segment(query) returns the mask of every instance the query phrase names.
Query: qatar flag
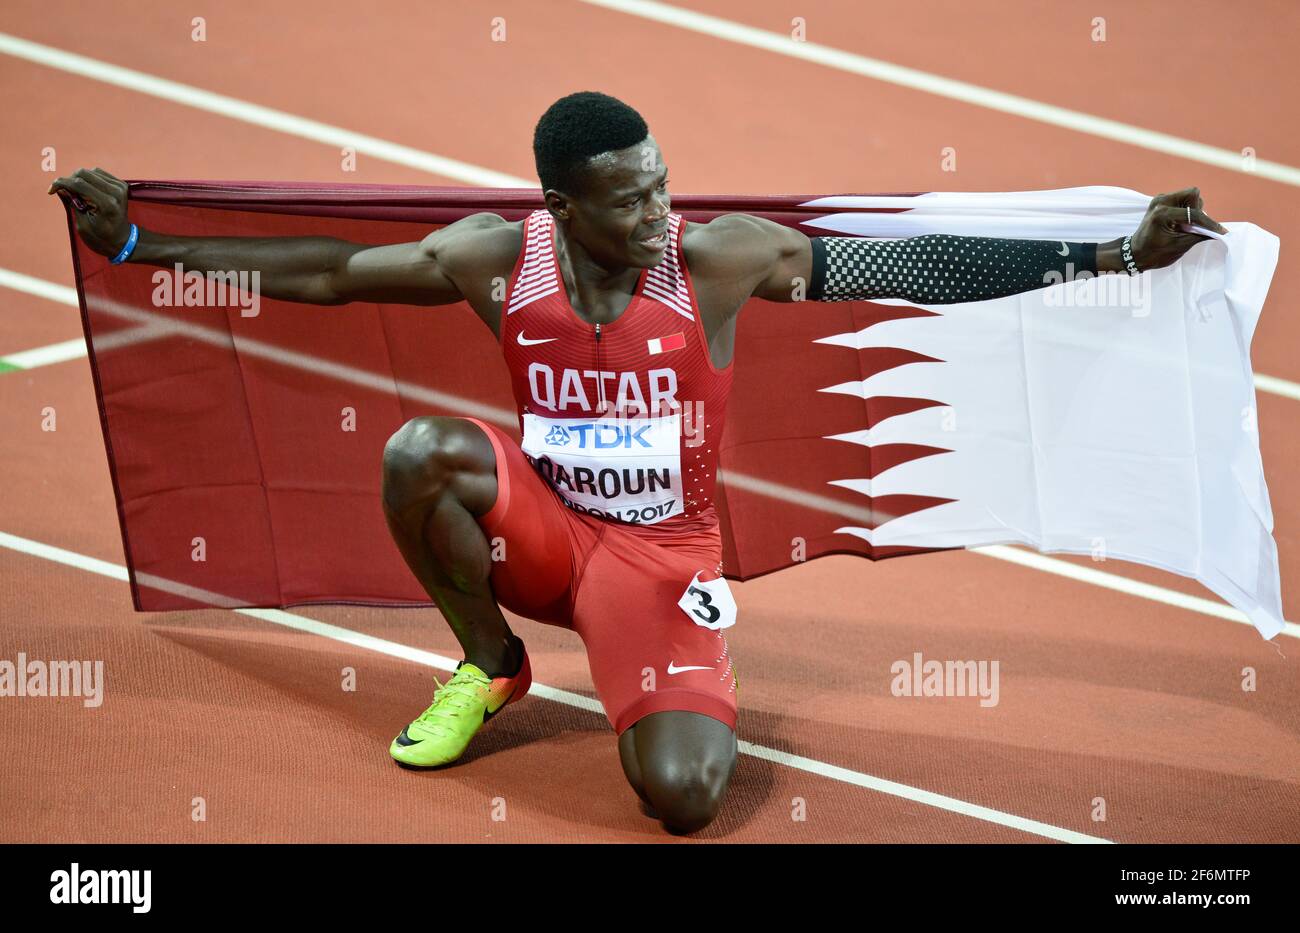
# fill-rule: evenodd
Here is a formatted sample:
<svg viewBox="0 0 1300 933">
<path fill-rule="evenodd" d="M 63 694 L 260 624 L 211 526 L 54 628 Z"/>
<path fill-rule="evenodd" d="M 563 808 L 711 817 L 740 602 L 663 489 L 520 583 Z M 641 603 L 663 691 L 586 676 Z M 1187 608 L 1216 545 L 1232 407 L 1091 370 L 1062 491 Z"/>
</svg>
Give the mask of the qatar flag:
<svg viewBox="0 0 1300 933">
<path fill-rule="evenodd" d="M 753 298 L 740 312 L 717 503 L 724 541 L 724 575 L 739 581 L 834 552 L 880 558 L 1002 543 L 1137 562 L 1198 580 L 1248 617 L 1267 638 L 1284 627 L 1277 554 L 1258 436 L 1250 345 L 1278 257 L 1278 238 L 1250 223 L 1228 223 L 1229 234 L 1200 243 L 1171 268 L 1062 283 L 1003 299 L 936 307 L 893 301 L 772 303 Z M 187 283 L 181 270 L 109 263 L 73 238 L 74 265 L 136 609 L 287 607 L 307 604 L 432 605 L 391 542 L 380 505 L 381 458 L 386 439 L 409 418 L 430 414 L 475 416 L 520 436 L 507 373 L 494 337 L 464 303 L 430 308 L 368 303 L 323 308 L 256 297 L 256 282 Z M 131 219 L 148 230 L 194 236 L 329 236 L 367 244 L 407 243 L 473 212 L 492 211 L 514 222 L 542 205 L 540 191 L 268 183 L 132 182 Z M 690 223 L 744 211 L 817 235 L 893 238 L 935 233 L 1101 242 L 1135 231 L 1151 198 L 1125 188 L 1087 187 L 1051 191 L 820 196 L 676 196 L 672 208 Z M 677 335 L 665 334 L 646 349 L 671 361 Z"/>
</svg>

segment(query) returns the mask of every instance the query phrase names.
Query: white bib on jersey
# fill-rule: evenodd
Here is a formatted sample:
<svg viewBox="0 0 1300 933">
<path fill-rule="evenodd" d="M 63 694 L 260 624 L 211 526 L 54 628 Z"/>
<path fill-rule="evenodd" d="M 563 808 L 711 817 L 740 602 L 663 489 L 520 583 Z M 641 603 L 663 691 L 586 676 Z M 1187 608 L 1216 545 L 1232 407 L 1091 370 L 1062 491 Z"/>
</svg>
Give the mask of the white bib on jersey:
<svg viewBox="0 0 1300 933">
<path fill-rule="evenodd" d="M 683 513 L 683 492 L 681 460 L 681 414 L 652 418 L 607 417 L 603 418 L 552 418 L 526 412 L 521 448 L 534 462 L 569 507 L 601 517 L 642 524 L 653 524 Z"/>
</svg>

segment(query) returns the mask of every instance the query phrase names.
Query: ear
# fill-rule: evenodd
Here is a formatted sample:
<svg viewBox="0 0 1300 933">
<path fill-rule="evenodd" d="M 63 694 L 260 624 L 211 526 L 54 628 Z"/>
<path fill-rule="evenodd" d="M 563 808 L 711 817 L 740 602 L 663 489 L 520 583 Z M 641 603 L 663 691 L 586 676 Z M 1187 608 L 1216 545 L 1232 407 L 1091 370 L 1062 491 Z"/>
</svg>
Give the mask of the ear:
<svg viewBox="0 0 1300 933">
<path fill-rule="evenodd" d="M 555 219 L 560 220 L 568 220 L 570 213 L 570 206 L 567 198 L 561 193 L 553 189 L 547 189 L 544 193 L 545 205 Z"/>
</svg>

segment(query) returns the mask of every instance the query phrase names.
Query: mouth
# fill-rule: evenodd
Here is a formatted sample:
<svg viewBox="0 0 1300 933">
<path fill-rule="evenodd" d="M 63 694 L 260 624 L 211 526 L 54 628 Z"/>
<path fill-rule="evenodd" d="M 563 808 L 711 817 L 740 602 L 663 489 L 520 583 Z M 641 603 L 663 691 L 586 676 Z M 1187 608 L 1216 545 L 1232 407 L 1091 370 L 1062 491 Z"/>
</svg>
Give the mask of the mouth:
<svg viewBox="0 0 1300 933">
<path fill-rule="evenodd" d="M 666 248 L 668 241 L 668 230 L 665 228 L 662 232 L 656 235 L 644 238 L 637 241 L 642 247 L 648 250 L 658 252 Z"/>
</svg>

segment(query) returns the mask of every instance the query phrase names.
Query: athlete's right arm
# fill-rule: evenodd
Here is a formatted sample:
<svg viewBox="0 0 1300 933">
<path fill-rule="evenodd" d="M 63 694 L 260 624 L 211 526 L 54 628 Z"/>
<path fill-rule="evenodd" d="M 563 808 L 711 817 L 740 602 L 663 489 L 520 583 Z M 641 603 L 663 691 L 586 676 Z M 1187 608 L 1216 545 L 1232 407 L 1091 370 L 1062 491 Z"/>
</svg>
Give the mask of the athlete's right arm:
<svg viewBox="0 0 1300 933">
<path fill-rule="evenodd" d="M 273 299 L 325 305 L 367 301 L 422 305 L 448 304 L 465 298 L 451 276 L 456 256 L 473 252 L 466 240 L 488 222 L 505 223 L 494 214 L 471 215 L 430 234 L 421 241 L 373 247 L 327 237 L 181 237 L 139 229 L 139 240 L 128 262 L 171 267 L 178 263 L 187 271 L 258 271 L 260 295 Z M 57 179 L 48 190 L 84 202 L 88 209 L 74 212 L 79 235 L 90 248 L 105 256 L 116 256 L 126 241 L 131 227 L 127 217 L 128 184 L 98 168 Z"/>
</svg>

